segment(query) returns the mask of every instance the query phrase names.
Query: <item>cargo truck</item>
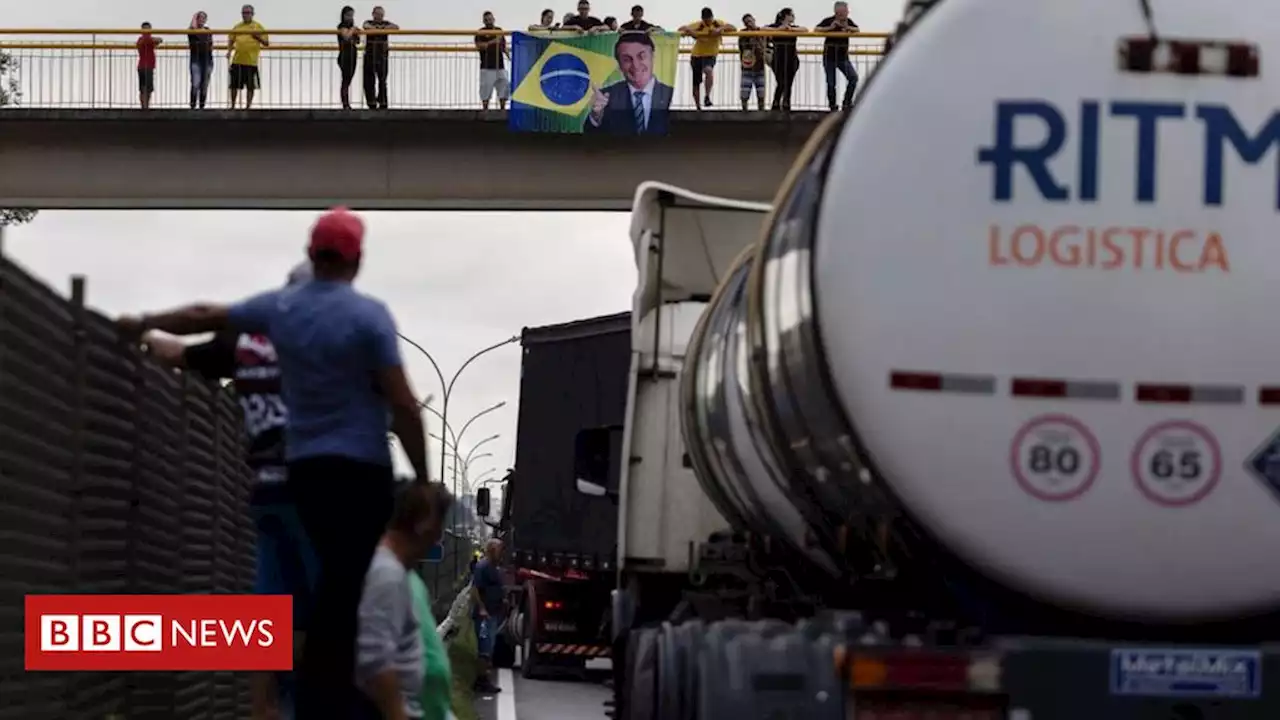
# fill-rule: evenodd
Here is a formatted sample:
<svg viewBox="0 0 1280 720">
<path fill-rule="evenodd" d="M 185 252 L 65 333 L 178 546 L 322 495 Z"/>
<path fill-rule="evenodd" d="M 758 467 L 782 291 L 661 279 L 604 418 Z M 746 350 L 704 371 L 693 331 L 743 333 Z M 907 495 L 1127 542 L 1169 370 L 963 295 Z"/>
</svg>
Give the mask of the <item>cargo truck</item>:
<svg viewBox="0 0 1280 720">
<path fill-rule="evenodd" d="M 504 642 L 521 649 L 521 672 L 526 676 L 582 669 L 588 659 L 609 657 L 611 645 L 604 631 L 616 567 L 617 508 L 610 500 L 578 494 L 573 485 L 575 435 L 584 427 L 620 427 L 624 419 L 630 357 L 630 312 L 523 330 L 523 352 L 515 466 L 504 487 L 504 511 L 500 526 L 505 545 L 505 560 L 512 583 Z"/>
<path fill-rule="evenodd" d="M 632 361 L 624 428 L 587 428 L 577 437 L 575 483 L 580 492 L 619 505 L 618 570 L 611 617 L 616 676 L 613 714 L 629 720 L 841 719 L 1182 720 L 1280 717 L 1280 562 L 1280 337 L 1274 333 L 1280 226 L 1278 195 L 1280 27 L 1259 22 L 1274 9 L 1259 0 L 1217 4 L 1115 0 L 925 0 L 912 2 L 888 53 L 851 112 L 832 116 L 809 141 L 772 206 L 730 201 L 651 182 L 638 191 L 630 231 L 640 277 L 632 314 Z"/>
</svg>

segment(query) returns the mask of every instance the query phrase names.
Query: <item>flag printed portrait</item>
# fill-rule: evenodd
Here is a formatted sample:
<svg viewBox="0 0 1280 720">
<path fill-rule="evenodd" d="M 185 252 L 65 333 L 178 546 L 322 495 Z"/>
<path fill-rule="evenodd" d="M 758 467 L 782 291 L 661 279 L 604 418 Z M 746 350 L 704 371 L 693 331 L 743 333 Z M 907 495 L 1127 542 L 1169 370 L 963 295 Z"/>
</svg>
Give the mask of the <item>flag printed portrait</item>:
<svg viewBox="0 0 1280 720">
<path fill-rule="evenodd" d="M 513 34 L 511 56 L 513 86 L 508 126 L 512 131 L 566 134 L 667 135 L 677 67 L 679 37 L 673 33 L 622 32 L 572 36 L 517 33 Z"/>
</svg>

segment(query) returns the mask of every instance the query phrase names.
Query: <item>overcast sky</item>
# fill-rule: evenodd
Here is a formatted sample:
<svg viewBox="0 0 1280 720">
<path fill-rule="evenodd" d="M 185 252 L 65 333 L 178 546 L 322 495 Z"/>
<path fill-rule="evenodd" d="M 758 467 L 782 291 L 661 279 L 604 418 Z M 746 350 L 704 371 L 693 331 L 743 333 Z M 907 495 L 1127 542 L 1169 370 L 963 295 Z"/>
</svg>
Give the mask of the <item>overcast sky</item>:
<svg viewBox="0 0 1280 720">
<path fill-rule="evenodd" d="M 534 326 L 570 321 L 628 309 L 635 276 L 624 213 L 405 213 L 366 213 L 369 230 L 365 266 L 357 287 L 388 302 L 403 332 L 429 350 L 449 377 L 471 353 Z M 87 274 L 89 303 L 111 315 L 164 308 L 196 300 L 230 301 L 281 283 L 288 269 L 299 260 L 314 213 L 268 212 L 43 212 L 33 224 L 7 230 L 7 254 L 64 292 L 71 274 Z M 488 353 L 465 372 L 451 397 L 450 425 L 457 429 L 475 412 L 504 400 L 508 406 L 477 421 L 461 440 L 463 449 L 492 434 L 503 436 L 482 448 L 495 456 L 472 463 L 473 477 L 491 467 L 502 473 L 514 459 L 520 360 L 518 345 Z M 46 4 L 6 1 L 2 24 L 11 27 L 132 27 L 145 20 L 158 27 L 186 26 L 194 9 L 206 10 L 214 27 L 225 27 L 236 19 L 239 1 L 175 3 L 171 0 L 58 0 Z M 544 6 L 568 13 L 574 2 L 545 3 L 528 0 L 485 0 L 480 3 L 444 3 L 427 0 L 381 0 L 389 18 L 407 29 L 474 27 L 484 9 L 494 10 L 499 24 L 511 28 L 531 24 Z M 343 3 L 320 3 L 313 0 L 257 0 L 258 18 L 270 28 L 330 27 Z M 902 9 L 900 0 L 852 0 L 852 14 L 865 31 L 889 30 Z M 695 19 L 700 4 L 670 0 L 641 0 L 651 21 L 673 27 Z M 443 391 L 428 362 L 406 345 L 405 358 L 418 394 L 435 395 L 437 408 Z M 782 5 L 737 0 L 710 3 L 719 16 L 734 22 L 745 12 L 770 17 Z M 790 0 L 800 24 L 812 26 L 832 8 L 829 0 Z M 632 0 L 595 1 L 594 14 L 625 16 Z M 351 2 L 361 19 L 374 3 Z M 427 415 L 430 432 L 439 433 L 439 420 Z"/>
</svg>

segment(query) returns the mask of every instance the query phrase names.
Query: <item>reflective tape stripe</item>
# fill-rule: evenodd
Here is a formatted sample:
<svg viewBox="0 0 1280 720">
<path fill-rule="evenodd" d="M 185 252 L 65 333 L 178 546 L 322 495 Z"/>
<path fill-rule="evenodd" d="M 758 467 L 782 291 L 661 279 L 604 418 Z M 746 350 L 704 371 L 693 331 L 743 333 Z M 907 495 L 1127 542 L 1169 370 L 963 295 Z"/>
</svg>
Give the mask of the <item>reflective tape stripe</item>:
<svg viewBox="0 0 1280 720">
<path fill-rule="evenodd" d="M 1239 404 L 1244 402 L 1245 392 L 1243 386 L 1157 384 L 1139 383 L 1135 389 L 1135 401 L 1146 403 L 1191 404 Z"/>
<path fill-rule="evenodd" d="M 891 388 L 900 390 L 933 391 L 967 394 L 995 394 L 995 376 L 932 373 L 908 371 L 891 371 L 889 383 Z"/>
<path fill-rule="evenodd" d="M 1250 43 L 1195 40 L 1152 39 L 1149 35 L 1121 39 L 1117 48 L 1120 68 L 1131 72 L 1146 73 L 1168 73 L 1184 75 L 1209 75 L 1248 78 L 1258 77 L 1260 70 L 1260 49 Z"/>
<path fill-rule="evenodd" d="M 1119 382 L 1034 378 L 1013 378 L 1011 385 L 1011 394 L 1016 397 L 1062 398 L 1081 399 L 1116 400 L 1121 397 L 1121 386 Z"/>
</svg>

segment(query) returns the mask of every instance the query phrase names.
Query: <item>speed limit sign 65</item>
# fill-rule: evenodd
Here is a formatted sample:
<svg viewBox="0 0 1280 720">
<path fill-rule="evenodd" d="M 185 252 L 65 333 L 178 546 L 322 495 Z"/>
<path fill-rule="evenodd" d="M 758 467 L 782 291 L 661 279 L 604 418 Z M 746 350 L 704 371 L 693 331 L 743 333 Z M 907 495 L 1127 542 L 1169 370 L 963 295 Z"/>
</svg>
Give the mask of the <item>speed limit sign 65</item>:
<svg viewBox="0 0 1280 720">
<path fill-rule="evenodd" d="M 1084 424 L 1070 416 L 1058 414 L 1040 416 L 1024 424 L 1013 437 L 1010 450 L 1010 463 L 1013 476 L 1022 489 L 1035 498 L 1048 502 L 1061 502 L 1074 499 L 1085 493 L 1097 478 L 1100 465 L 1100 448 L 1097 440 Z"/>
<path fill-rule="evenodd" d="M 1182 507 L 1196 503 L 1208 495 L 1218 483 L 1221 473 L 1221 452 L 1217 441 L 1209 430 L 1193 422 L 1181 420 L 1160 423 L 1148 429 L 1135 444 L 1130 461 L 1132 475 L 1137 488 L 1150 501 L 1166 507 Z"/>
</svg>

